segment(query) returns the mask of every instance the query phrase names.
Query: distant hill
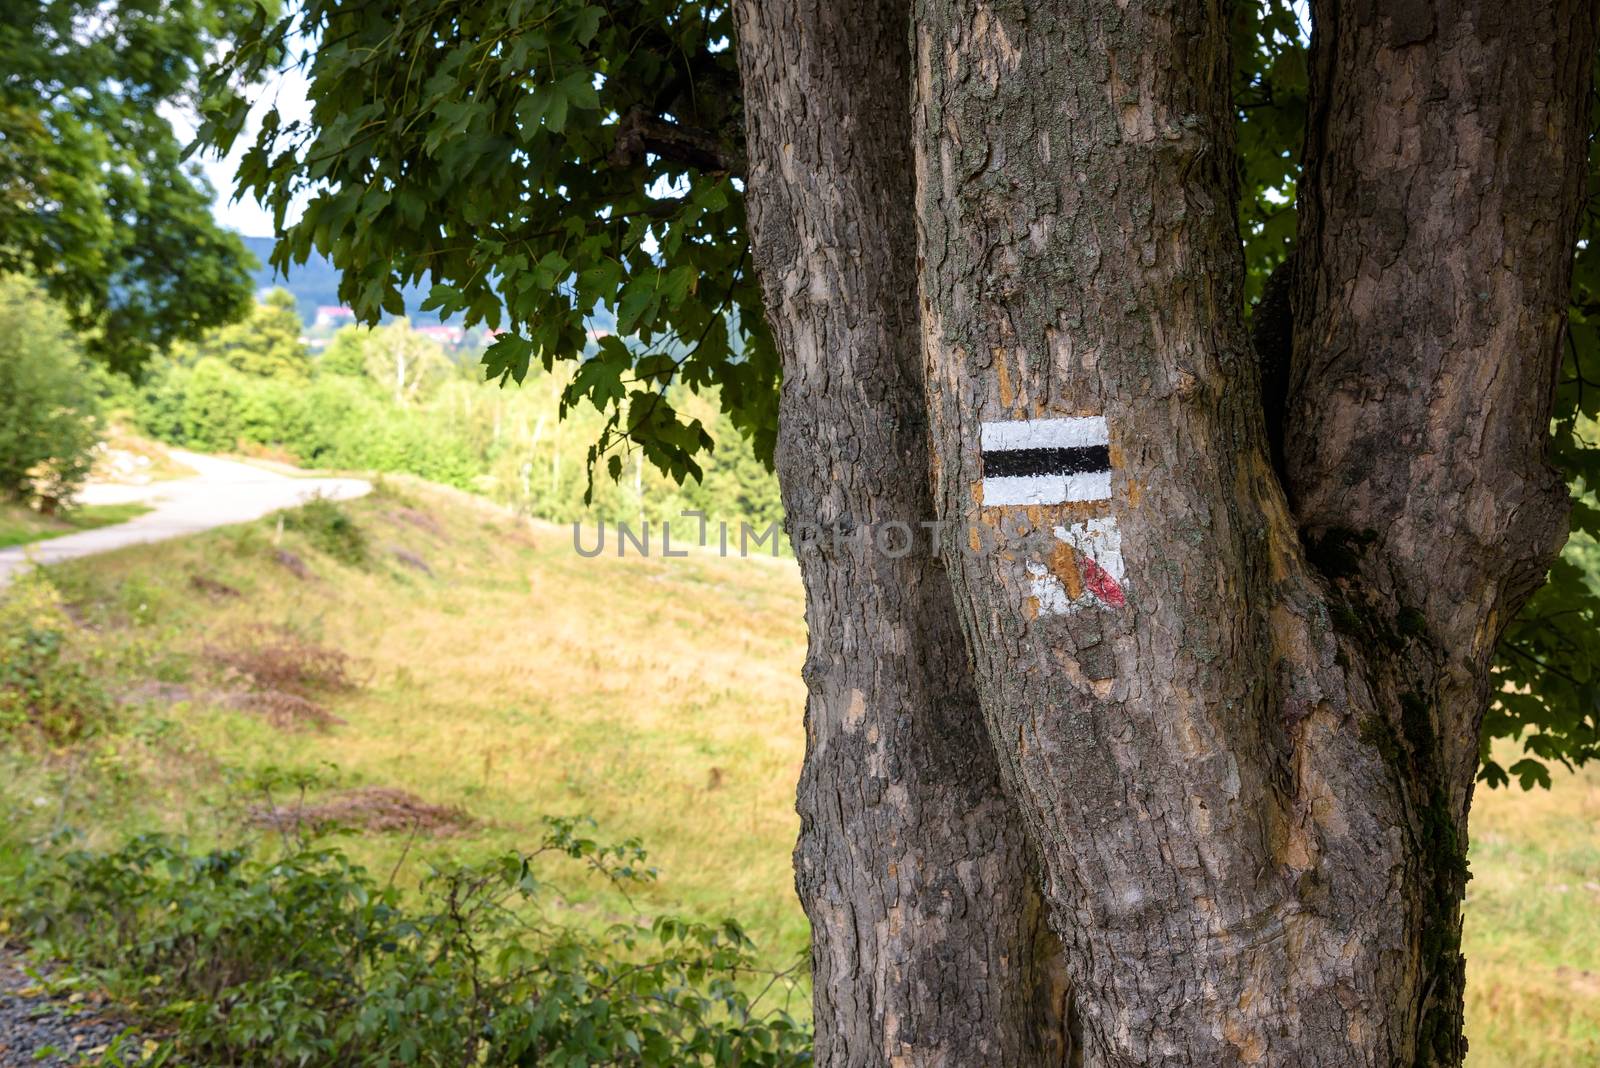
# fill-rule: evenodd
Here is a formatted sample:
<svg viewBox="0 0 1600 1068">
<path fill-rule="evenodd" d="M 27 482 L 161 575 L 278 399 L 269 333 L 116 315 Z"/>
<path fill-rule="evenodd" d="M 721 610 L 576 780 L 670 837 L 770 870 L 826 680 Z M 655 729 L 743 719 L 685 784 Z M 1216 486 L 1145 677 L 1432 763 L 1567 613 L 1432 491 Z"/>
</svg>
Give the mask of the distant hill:
<svg viewBox="0 0 1600 1068">
<path fill-rule="evenodd" d="M 258 290 L 280 287 L 289 291 L 296 299 L 301 318 L 308 326 L 315 322 L 318 307 L 342 305 L 338 292 L 340 272 L 328 259 L 314 253 L 305 264 L 293 266 L 287 279 L 276 274 L 268 264 L 275 242 L 275 238 L 241 236 L 245 246 L 256 258 L 259 265 L 251 274 Z M 445 323 L 459 324 L 463 319 L 459 315 L 443 319 L 434 311 L 421 312 L 420 307 L 425 300 L 430 287 L 425 284 L 402 288 L 407 317 L 415 324 L 422 325 Z M 598 304 L 589 317 L 590 326 L 612 332 L 616 328 L 614 314 Z"/>
<path fill-rule="evenodd" d="M 275 242 L 275 238 L 242 236 L 245 246 L 256 258 L 259 265 L 251 274 L 257 289 L 285 288 L 295 297 L 302 320 L 309 325 L 315 320 L 317 307 L 342 305 L 338 292 L 340 272 L 327 258 L 314 254 L 305 264 L 294 266 L 287 278 L 277 275 L 268 264 Z M 442 321 L 436 312 L 419 310 L 429 290 L 425 285 L 403 288 L 407 317 L 418 324 L 434 324 Z"/>
</svg>

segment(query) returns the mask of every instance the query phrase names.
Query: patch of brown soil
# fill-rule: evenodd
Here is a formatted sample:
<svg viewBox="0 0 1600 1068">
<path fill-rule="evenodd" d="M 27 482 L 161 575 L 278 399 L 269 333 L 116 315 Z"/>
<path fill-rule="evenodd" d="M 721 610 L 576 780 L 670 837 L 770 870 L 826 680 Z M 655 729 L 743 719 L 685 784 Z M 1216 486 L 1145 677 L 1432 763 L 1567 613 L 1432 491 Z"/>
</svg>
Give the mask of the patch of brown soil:
<svg viewBox="0 0 1600 1068">
<path fill-rule="evenodd" d="M 299 556 L 289 551 L 280 548 L 275 550 L 274 557 L 276 562 L 288 570 L 298 578 L 304 580 L 313 577 L 311 570 Z"/>
<path fill-rule="evenodd" d="M 348 691 L 357 687 L 351 672 L 351 660 L 345 653 L 299 635 L 287 627 L 272 625 L 259 625 L 241 629 L 229 637 L 225 644 L 208 646 L 205 651 L 211 660 L 244 679 L 260 690 L 278 691 L 305 696 L 313 692 Z"/>
<path fill-rule="evenodd" d="M 253 824 L 280 830 L 337 826 L 379 833 L 417 830 L 438 837 L 459 833 L 473 826 L 475 822 L 469 814 L 457 807 L 433 805 L 402 789 L 374 786 L 339 792 L 315 804 L 253 806 L 249 811 L 249 819 Z"/>
<path fill-rule="evenodd" d="M 237 692 L 224 695 L 219 703 L 225 707 L 261 714 L 271 725 L 281 730 L 292 731 L 312 729 L 325 730 L 346 722 L 312 699 L 288 692 L 268 690 Z"/>
<path fill-rule="evenodd" d="M 261 625 L 237 630 L 221 643 L 206 646 L 206 656 L 223 670 L 223 682 L 229 691 L 220 703 L 226 706 L 262 714 L 271 724 L 285 730 L 325 729 L 344 722 L 317 700 L 322 695 L 356 689 L 351 660 L 343 651 L 322 645 L 281 626 Z"/>
<path fill-rule="evenodd" d="M 398 563 L 431 577 L 434 573 L 430 565 L 420 556 L 400 546 L 394 545 L 388 547 L 389 553 Z"/>
<path fill-rule="evenodd" d="M 410 526 L 440 538 L 446 538 L 445 530 L 435 517 L 426 512 L 411 507 L 399 507 L 387 513 L 386 517 L 393 522 Z"/>
<path fill-rule="evenodd" d="M 239 590 L 227 584 L 200 574 L 192 574 L 189 579 L 189 584 L 192 589 L 217 599 L 238 599 L 241 595 Z"/>
</svg>

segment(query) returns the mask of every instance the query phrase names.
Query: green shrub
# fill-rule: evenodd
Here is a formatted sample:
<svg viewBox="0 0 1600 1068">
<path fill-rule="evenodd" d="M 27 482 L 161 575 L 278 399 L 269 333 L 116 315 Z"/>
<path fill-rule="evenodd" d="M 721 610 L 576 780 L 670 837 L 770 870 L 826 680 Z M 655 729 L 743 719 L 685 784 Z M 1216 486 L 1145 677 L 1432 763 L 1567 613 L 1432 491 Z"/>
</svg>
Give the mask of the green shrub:
<svg viewBox="0 0 1600 1068">
<path fill-rule="evenodd" d="M 219 359 L 207 357 L 190 367 L 169 360 L 153 368 L 136 391 L 133 412 L 135 423 L 142 430 L 163 441 L 205 451 L 229 451 L 236 447 L 242 427 L 241 409 L 246 380 Z"/>
<path fill-rule="evenodd" d="M 281 448 L 309 466 L 405 472 L 461 488 L 469 488 L 481 465 L 472 448 L 453 428 L 419 410 L 395 406 L 369 382 L 339 375 L 321 375 L 309 383 L 245 375 L 212 356 L 188 366 L 170 361 L 152 373 L 134 395 L 132 416 L 139 429 L 163 441 L 206 451 L 230 451 L 242 443 Z"/>
<path fill-rule="evenodd" d="M 366 532 L 337 502 L 323 497 L 315 497 L 300 507 L 282 512 L 284 527 L 304 534 L 314 547 L 325 554 L 345 564 L 356 566 L 364 564 L 369 559 L 369 547 Z"/>
<path fill-rule="evenodd" d="M 110 701 L 87 668 L 77 638 L 78 628 L 66 614 L 56 589 L 37 572 L 29 572 L 0 593 L 0 735 L 34 731 L 53 742 L 67 742 L 91 733 L 103 724 L 109 715 Z"/>
<path fill-rule="evenodd" d="M 704 479 L 680 484 L 630 452 L 621 482 L 605 476 L 607 457 L 601 458 L 591 487 L 587 450 L 603 433 L 604 419 L 585 406 L 565 403 L 563 378 L 536 370 L 518 390 L 501 390 L 449 365 L 399 321 L 374 330 L 348 328 L 339 332 L 306 379 L 300 371 L 280 377 L 245 374 L 215 357 L 168 360 L 133 392 L 132 417 L 139 429 L 161 440 L 206 451 L 227 451 L 245 444 L 283 451 L 309 467 L 405 473 L 492 497 L 525 513 L 562 522 L 582 519 L 676 521 L 676 543 L 683 544 L 693 523 L 681 520 L 684 509 L 704 511 L 712 522 L 727 522 L 736 536 L 742 520 L 759 531 L 783 517 L 776 481 L 732 422 L 708 398 L 675 393 L 670 402 L 707 423 L 718 449 L 702 456 Z"/>
<path fill-rule="evenodd" d="M 20 933 L 63 956 L 172 1037 L 167 1051 L 198 1064 L 258 1066 L 476 1065 L 795 1066 L 810 1063 L 806 1034 L 783 1014 L 763 1012 L 741 991 L 755 980 L 750 942 L 736 924 L 706 925 L 660 917 L 648 926 L 623 922 L 598 937 L 554 925 L 535 908 L 548 892 L 530 863 L 541 853 L 569 857 L 619 882 L 651 878 L 636 842 L 604 847 L 584 837 L 574 821 L 553 821 L 538 853 L 434 871 L 410 897 L 378 882 L 336 848 L 288 837 L 276 849 L 246 846 L 196 853 L 174 838 L 141 835 L 113 852 L 96 852 L 62 842 L 33 856 L 7 896 Z"/>
<path fill-rule="evenodd" d="M 0 493 L 22 501 L 41 500 L 51 505 L 68 500 L 87 476 L 99 436 L 99 405 L 97 385 L 70 330 L 64 313 L 48 300 L 37 285 L 21 277 L 0 275 Z"/>
<path fill-rule="evenodd" d="M 209 330 L 196 341 L 174 344 L 173 352 L 179 362 L 191 363 L 203 358 L 216 358 L 242 373 L 253 376 L 304 381 L 312 371 L 309 353 L 300 338 L 303 328 L 293 296 L 283 288 L 274 288 L 241 319 Z"/>
</svg>

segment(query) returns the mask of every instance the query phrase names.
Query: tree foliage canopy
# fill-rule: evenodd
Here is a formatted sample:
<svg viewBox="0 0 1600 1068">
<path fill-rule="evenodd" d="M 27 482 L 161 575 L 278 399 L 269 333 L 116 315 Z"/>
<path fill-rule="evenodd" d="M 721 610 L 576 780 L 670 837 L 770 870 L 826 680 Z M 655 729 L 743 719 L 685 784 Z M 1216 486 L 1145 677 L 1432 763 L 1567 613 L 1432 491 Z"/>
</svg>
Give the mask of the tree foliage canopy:
<svg viewBox="0 0 1600 1068">
<path fill-rule="evenodd" d="M 173 340 L 235 317 L 243 310 L 250 291 L 245 252 L 237 236 L 219 227 L 210 214 L 212 191 L 197 171 L 183 162 L 183 147 L 158 107 L 185 103 L 208 53 L 231 32 L 231 5 L 202 0 L 16 0 L 0 6 L 0 55 L 6 57 L 0 79 L 0 270 L 33 273 L 68 308 L 95 354 L 118 368 L 132 369 Z"/>
<path fill-rule="evenodd" d="M 275 207 L 283 234 L 274 259 L 281 268 L 320 250 L 344 270 L 341 293 L 368 322 L 399 307 L 399 285 L 427 279 L 439 309 L 508 329 L 485 356 L 488 376 L 520 381 L 531 361 L 581 360 L 563 404 L 591 403 L 609 418 L 592 458 L 624 443 L 679 478 L 700 473 L 694 456 L 711 442 L 699 421 L 685 420 L 664 400 L 668 383 L 715 388 L 738 429 L 769 453 L 776 424 L 777 362 L 748 260 L 742 199 L 741 106 L 725 5 L 694 0 L 643 0 L 602 4 L 579 0 L 306 0 L 279 20 L 261 11 L 241 48 L 210 72 L 205 138 L 226 149 L 243 129 L 247 86 L 266 69 L 293 62 L 306 68 L 314 110 L 310 123 L 283 123 L 270 113 L 240 172 L 240 187 Z M 1573 484 L 1576 539 L 1544 588 L 1506 632 L 1496 678 L 1503 685 L 1485 727 L 1484 778 L 1495 784 L 1509 777 L 1487 750 L 1491 738 L 1523 736 L 1528 756 L 1509 768 L 1526 785 L 1549 780 L 1544 760 L 1583 761 L 1600 751 L 1600 596 L 1577 557 L 1599 532 L 1600 453 L 1591 438 L 1600 409 L 1600 257 L 1594 246 L 1597 199 L 1591 195 L 1579 244 L 1570 347 L 1555 407 L 1552 457 Z M 1306 112 L 1307 28 L 1286 0 L 1238 5 L 1235 46 L 1240 228 L 1251 300 L 1290 250 L 1295 230 L 1294 198 Z M 598 310 L 615 317 L 619 337 L 588 337 Z M 289 204 L 304 196 L 309 204 L 300 222 L 282 227 Z"/>
<path fill-rule="evenodd" d="M 440 345 L 429 337 L 415 330 L 407 319 L 400 317 L 377 327 L 349 326 L 337 331 L 321 358 L 320 367 L 325 372 L 371 378 L 391 393 L 397 406 L 412 404 L 452 372 L 453 366 Z"/>
<path fill-rule="evenodd" d="M 67 501 L 89 473 L 99 438 L 99 403 L 93 381 L 64 314 L 29 280 L 0 274 L 0 497 L 30 502 L 35 497 L 51 502 Z"/>
<path fill-rule="evenodd" d="M 301 340 L 302 325 L 293 295 L 280 288 L 271 291 L 240 321 L 211 329 L 194 342 L 180 344 L 173 349 L 173 356 L 181 362 L 191 363 L 208 356 L 215 357 L 246 374 L 292 380 L 303 380 L 309 376 L 311 365 L 306 345 Z"/>
<path fill-rule="evenodd" d="M 318 250 L 343 268 L 341 295 L 364 321 L 403 311 L 399 285 L 428 279 L 433 285 L 427 307 L 507 330 L 487 351 L 487 375 L 521 382 L 531 362 L 586 358 L 563 403 L 589 402 L 609 416 L 595 457 L 626 444 L 678 479 L 701 474 L 696 455 L 713 444 L 703 424 L 676 411 L 666 393 L 672 383 L 717 390 L 736 426 L 768 454 L 775 430 L 777 363 L 762 317 L 759 288 L 747 260 L 740 181 L 741 116 L 727 10 L 719 6 L 656 0 L 599 6 L 573 0 L 385 0 L 359 4 L 311 0 L 279 21 L 260 13 L 253 34 L 210 78 L 205 136 L 228 147 L 242 128 L 247 108 L 243 88 L 279 62 L 305 65 L 315 106 L 310 123 L 284 122 L 269 112 L 239 171 L 239 186 L 273 207 L 281 226 L 291 201 L 310 195 L 303 217 L 284 231 L 273 262 L 282 269 Z"/>
</svg>

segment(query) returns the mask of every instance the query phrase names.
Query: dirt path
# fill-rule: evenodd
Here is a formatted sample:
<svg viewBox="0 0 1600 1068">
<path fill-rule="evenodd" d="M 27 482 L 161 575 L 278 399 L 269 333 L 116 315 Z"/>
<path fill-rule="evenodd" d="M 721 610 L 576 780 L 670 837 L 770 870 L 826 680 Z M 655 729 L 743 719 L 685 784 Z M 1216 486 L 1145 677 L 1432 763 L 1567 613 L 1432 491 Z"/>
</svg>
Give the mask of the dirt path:
<svg viewBox="0 0 1600 1068">
<path fill-rule="evenodd" d="M 171 455 L 197 472 L 197 476 L 140 486 L 88 485 L 80 498 L 88 503 L 141 502 L 154 509 L 127 522 L 0 550 L 0 586 L 5 586 L 18 571 L 34 564 L 46 564 L 191 534 L 226 525 L 249 521 L 284 508 L 297 506 L 317 495 L 335 499 L 352 499 L 369 494 L 372 484 L 362 479 L 290 477 L 244 463 L 172 449 Z"/>
</svg>

